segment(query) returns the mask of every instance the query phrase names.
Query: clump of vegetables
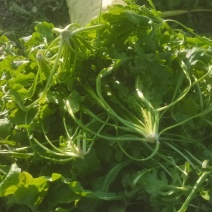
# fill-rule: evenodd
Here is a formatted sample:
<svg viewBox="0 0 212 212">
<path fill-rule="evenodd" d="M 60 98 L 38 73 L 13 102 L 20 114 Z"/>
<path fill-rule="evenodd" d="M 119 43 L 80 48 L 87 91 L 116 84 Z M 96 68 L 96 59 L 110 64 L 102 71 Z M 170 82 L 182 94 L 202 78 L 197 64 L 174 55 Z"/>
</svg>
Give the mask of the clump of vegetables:
<svg viewBox="0 0 212 212">
<path fill-rule="evenodd" d="M 189 207 L 210 208 L 211 188 L 211 167 L 208 163 L 211 159 L 211 132 L 212 104 L 211 100 L 212 54 L 211 47 L 212 41 L 207 38 L 196 35 L 192 30 L 177 22 L 184 30 L 174 29 L 168 24 L 174 20 L 161 19 L 161 14 L 154 9 L 154 4 L 151 9 L 134 5 L 123 6 L 117 5 L 112 7 L 88 25 L 82 28 L 76 24 L 69 25 L 63 29 L 56 28 L 50 23 L 39 23 L 31 37 L 21 38 L 25 49 L 25 56 L 18 56 L 11 48 L 1 60 L 1 91 L 1 116 L 0 131 L 4 132 L 1 136 L 1 157 L 8 156 L 13 163 L 24 159 L 31 160 L 46 160 L 65 167 L 69 166 L 73 167 L 71 179 L 67 179 L 56 173 L 44 182 L 48 188 L 34 193 L 39 200 L 32 208 L 30 201 L 26 205 L 35 211 L 45 203 L 50 181 L 66 187 L 67 191 L 74 194 L 74 198 L 50 204 L 49 209 L 55 208 L 76 208 L 82 211 L 89 205 L 89 201 L 96 200 L 96 204 L 92 202 L 93 211 L 97 211 L 105 204 L 108 211 L 128 209 L 146 204 L 146 210 L 161 211 L 184 211 Z M 26 204 L 20 197 L 21 189 L 30 189 L 29 185 L 36 186 L 36 179 L 13 164 L 9 172 L 2 172 L 1 183 L 2 189 L 0 196 L 6 198 L 6 208 L 11 208 L 11 203 Z M 24 182 L 7 192 L 12 179 L 24 174 L 31 180 Z M 91 166 L 96 163 L 95 168 L 87 170 L 86 166 Z M 1 37 L 0 42 L 8 43 L 5 37 Z M 37 163 L 31 162 L 28 166 L 32 167 Z M 16 200 L 9 196 L 16 194 Z M 95 174 L 95 183 L 91 174 Z M 63 207 L 62 202 L 68 205 Z M 118 174 L 121 182 L 117 179 Z"/>
</svg>

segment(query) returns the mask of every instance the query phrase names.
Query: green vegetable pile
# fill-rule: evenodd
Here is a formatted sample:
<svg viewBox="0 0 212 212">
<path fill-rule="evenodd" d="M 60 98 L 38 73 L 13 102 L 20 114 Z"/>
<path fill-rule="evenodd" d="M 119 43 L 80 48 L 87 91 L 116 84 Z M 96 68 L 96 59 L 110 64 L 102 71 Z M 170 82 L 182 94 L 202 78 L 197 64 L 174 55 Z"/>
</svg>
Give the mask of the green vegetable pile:
<svg viewBox="0 0 212 212">
<path fill-rule="evenodd" d="M 131 4 L 127 6 L 115 5 L 82 28 L 77 24 L 71 24 L 63 28 L 55 28 L 52 24 L 45 22 L 38 23 L 33 34 L 20 39 L 24 49 L 19 49 L 5 36 L 0 37 L 1 50 L 0 57 L 0 106 L 0 211 L 107 211 L 111 212 L 118 211 L 179 211 L 212 211 L 212 147 L 211 143 L 212 135 L 211 129 L 212 123 L 212 41 L 206 37 L 196 35 L 193 30 L 176 21 L 162 18 L 162 14 L 155 9 L 150 0 L 151 8 Z M 178 28 L 169 27 L 173 21 Z"/>
</svg>

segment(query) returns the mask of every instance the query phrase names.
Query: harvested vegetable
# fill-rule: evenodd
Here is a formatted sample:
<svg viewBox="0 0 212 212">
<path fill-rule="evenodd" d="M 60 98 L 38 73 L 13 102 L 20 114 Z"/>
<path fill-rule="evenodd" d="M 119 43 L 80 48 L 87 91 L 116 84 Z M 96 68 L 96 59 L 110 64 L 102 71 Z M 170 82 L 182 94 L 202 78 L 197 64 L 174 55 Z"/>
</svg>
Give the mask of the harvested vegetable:
<svg viewBox="0 0 212 212">
<path fill-rule="evenodd" d="M 1 210 L 10 211 L 17 203 L 21 209 L 25 207 L 32 211 L 71 211 L 98 211 L 103 208 L 107 211 L 145 211 L 166 211 L 211 210 L 211 187 L 212 179 L 210 162 L 212 158 L 210 141 L 211 137 L 212 104 L 211 97 L 212 57 L 211 40 L 197 35 L 190 28 L 170 19 L 163 19 L 160 12 L 156 11 L 153 4 L 149 1 L 152 8 L 130 4 L 126 6 L 115 5 L 84 27 L 74 24 L 69 25 L 63 29 L 57 28 L 46 22 L 38 23 L 32 36 L 21 38 L 26 51 L 22 56 L 16 54 L 16 49 L 11 49 L 7 38 L 2 36 L 0 42 L 4 44 L 5 52 L 0 62 L 1 72 L 1 120 L 0 124 L 1 140 L 0 156 L 6 164 L 8 159 L 11 165 L 10 169 L 2 164 L 0 182 L 1 190 L 0 195 L 4 203 Z M 42 177 L 35 172 L 41 162 L 50 167 L 50 171 L 41 170 Z M 169 22 L 175 22 L 181 29 L 170 27 Z M 26 196 L 33 187 L 34 194 L 26 200 Z M 20 167 L 19 161 L 26 160 L 26 166 Z"/>
</svg>

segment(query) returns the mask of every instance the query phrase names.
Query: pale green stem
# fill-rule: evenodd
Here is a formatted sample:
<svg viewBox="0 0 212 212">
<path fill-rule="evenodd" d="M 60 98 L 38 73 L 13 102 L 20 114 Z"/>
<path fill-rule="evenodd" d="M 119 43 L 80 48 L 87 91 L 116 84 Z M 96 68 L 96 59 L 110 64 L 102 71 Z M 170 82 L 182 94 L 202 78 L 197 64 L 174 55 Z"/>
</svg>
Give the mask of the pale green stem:
<svg viewBox="0 0 212 212">
<path fill-rule="evenodd" d="M 77 29 L 72 32 L 72 36 L 73 35 L 83 32 L 86 32 L 87 31 L 100 29 L 104 26 L 106 25 L 102 24 L 97 24 L 99 25 L 90 26 Z"/>
<path fill-rule="evenodd" d="M 197 35 L 197 34 L 193 32 L 193 30 L 187 27 L 181 23 L 175 20 L 169 19 L 167 19 L 163 21 L 165 22 L 163 23 L 168 22 L 175 22 L 176 23 L 185 29 L 194 36 L 196 37 L 201 41 L 210 46 L 212 45 L 212 41 L 204 37 L 201 37 Z"/>
<path fill-rule="evenodd" d="M 57 59 L 56 57 L 55 62 L 52 70 L 50 74 L 50 76 L 49 76 L 43 91 L 40 97 L 32 103 L 30 105 L 26 106 L 22 105 L 19 103 L 17 103 L 22 110 L 24 111 L 28 111 L 34 107 L 46 94 L 52 82 L 52 79 L 57 69 L 59 61 L 63 47 L 63 41 L 61 40 L 60 46 L 58 52 Z"/>
<path fill-rule="evenodd" d="M 189 85 L 188 86 L 181 95 L 182 96 L 178 97 L 175 101 L 173 101 L 169 104 L 163 107 L 157 109 L 158 112 L 160 112 L 171 107 L 180 101 L 187 95 L 190 90 L 192 86 L 191 80 L 188 73 L 185 63 L 182 61 L 180 61 L 182 66 L 183 66 L 182 68 L 183 72 L 186 76 L 189 82 Z"/>
<path fill-rule="evenodd" d="M 176 127 L 182 125 L 191 120 L 195 118 L 200 117 L 209 113 L 212 111 L 212 106 L 210 105 L 209 107 L 200 113 L 191 117 L 176 124 L 168 127 L 160 131 L 159 136 L 166 131 Z"/>
<path fill-rule="evenodd" d="M 160 144 L 159 140 L 156 140 L 155 145 L 155 147 L 153 151 L 148 157 L 144 158 L 136 158 L 128 154 L 125 150 L 120 143 L 119 141 L 118 143 L 119 147 L 124 154 L 129 158 L 136 161 L 144 161 L 149 160 L 154 157 L 157 153 L 159 149 L 160 145 Z"/>
<path fill-rule="evenodd" d="M 117 115 L 116 113 L 109 105 L 105 100 L 102 95 L 101 86 L 101 78 L 102 78 L 111 73 L 113 69 L 111 66 L 110 68 L 102 70 L 97 77 L 96 82 L 96 88 L 98 97 L 101 99 L 101 104 L 105 110 L 120 121 L 120 122 L 134 131 L 140 134 L 145 137 L 146 137 L 146 130 L 142 127 L 128 121 Z M 120 61 L 117 61 L 119 62 L 115 65 L 119 65 L 120 63 Z"/>
<path fill-rule="evenodd" d="M 186 14 L 192 12 L 212 12 L 212 9 L 196 9 L 192 10 L 188 11 L 190 10 L 179 10 L 163 11 L 161 13 L 161 17 L 164 18 L 172 16 L 176 16 Z"/>
<path fill-rule="evenodd" d="M 194 169 L 196 170 L 197 168 L 199 170 L 197 166 L 196 166 L 190 161 L 186 155 L 182 153 L 183 152 L 179 150 L 171 144 L 167 142 L 163 142 L 174 150 L 184 158 L 187 160 L 185 161 L 188 161 L 193 168 Z"/>
<path fill-rule="evenodd" d="M 178 211 L 179 212 L 185 212 L 187 209 L 189 205 L 189 204 L 193 198 L 195 194 L 197 191 L 197 190 L 200 186 L 205 180 L 208 174 L 212 173 L 210 172 L 203 172 L 202 174 L 196 182 L 188 197 L 187 197 L 185 201 L 181 207 Z"/>
<path fill-rule="evenodd" d="M 58 153 L 63 153 L 63 151 L 62 150 L 58 148 L 54 145 L 53 144 L 49 139 L 44 130 L 43 125 L 42 123 L 42 127 L 44 136 L 48 143 L 54 150 L 60 152 Z"/>
</svg>

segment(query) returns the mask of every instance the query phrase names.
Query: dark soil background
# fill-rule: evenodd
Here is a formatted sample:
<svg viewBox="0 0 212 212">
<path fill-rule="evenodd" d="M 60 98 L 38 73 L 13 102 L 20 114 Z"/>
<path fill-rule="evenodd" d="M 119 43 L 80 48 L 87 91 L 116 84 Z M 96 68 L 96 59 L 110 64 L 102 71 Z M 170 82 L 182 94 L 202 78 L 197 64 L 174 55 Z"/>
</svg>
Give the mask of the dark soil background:
<svg viewBox="0 0 212 212">
<path fill-rule="evenodd" d="M 36 24 L 36 22 L 45 21 L 53 23 L 56 26 L 66 26 L 69 22 L 69 18 L 68 9 L 66 4 L 66 0 L 31 0 L 33 1 L 25 0 L 0 0 L 0 35 L 3 34 L 7 36 L 12 39 L 13 39 L 30 34 L 34 31 L 34 27 Z"/>
</svg>

